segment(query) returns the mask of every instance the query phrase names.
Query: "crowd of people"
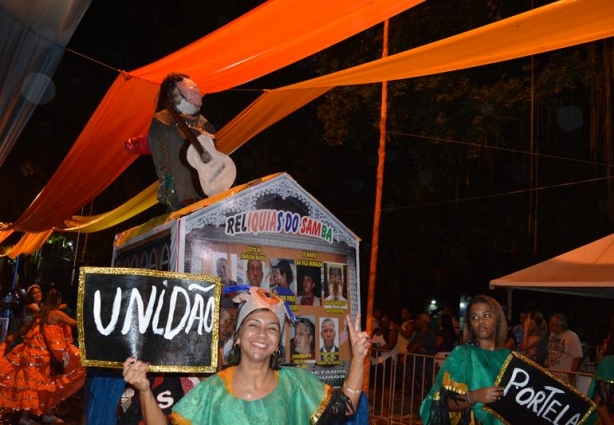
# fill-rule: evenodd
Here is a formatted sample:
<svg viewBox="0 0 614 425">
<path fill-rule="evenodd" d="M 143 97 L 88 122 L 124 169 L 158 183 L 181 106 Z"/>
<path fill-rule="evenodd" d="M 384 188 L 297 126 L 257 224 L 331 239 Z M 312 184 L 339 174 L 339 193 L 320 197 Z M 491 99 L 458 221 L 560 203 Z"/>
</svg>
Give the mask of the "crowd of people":
<svg viewBox="0 0 614 425">
<path fill-rule="evenodd" d="M 12 329 L 0 346 L 0 408 L 7 411 L 20 412 L 19 425 L 35 425 L 41 423 L 65 423 L 62 419 L 55 415 L 54 408 L 61 402 L 81 389 L 85 380 L 85 369 L 81 364 L 80 350 L 74 344 L 72 330 L 77 324 L 76 320 L 65 312 L 66 306 L 58 289 L 51 289 L 43 296 L 42 288 L 35 284 L 27 287 L 25 304 L 14 317 Z"/>
</svg>

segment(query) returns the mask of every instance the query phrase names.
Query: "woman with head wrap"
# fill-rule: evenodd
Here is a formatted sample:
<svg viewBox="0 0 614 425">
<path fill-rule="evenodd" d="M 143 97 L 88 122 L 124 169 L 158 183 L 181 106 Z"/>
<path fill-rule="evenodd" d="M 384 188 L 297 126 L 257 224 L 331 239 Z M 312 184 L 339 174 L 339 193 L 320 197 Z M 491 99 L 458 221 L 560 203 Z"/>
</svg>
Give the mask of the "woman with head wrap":
<svg viewBox="0 0 614 425">
<path fill-rule="evenodd" d="M 360 330 L 360 314 L 352 321 L 347 317 L 352 356 L 348 373 L 341 388 L 335 389 L 323 383 L 314 374 L 299 368 L 280 368 L 283 327 L 290 312 L 283 301 L 271 292 L 259 287 L 250 287 L 248 292 L 242 292 L 234 298 L 236 302 L 242 302 L 238 315 L 231 362 L 232 366 L 205 380 L 181 399 L 174 407 L 170 419 L 175 424 L 200 424 L 233 423 L 283 424 L 336 423 L 343 422 L 346 414 L 352 414 L 362 392 L 365 359 L 370 345 L 368 335 Z M 123 378 L 138 391 L 145 421 L 147 425 L 167 424 L 167 419 L 160 409 L 152 394 L 146 374 L 148 364 L 129 358 L 123 365 Z"/>
</svg>

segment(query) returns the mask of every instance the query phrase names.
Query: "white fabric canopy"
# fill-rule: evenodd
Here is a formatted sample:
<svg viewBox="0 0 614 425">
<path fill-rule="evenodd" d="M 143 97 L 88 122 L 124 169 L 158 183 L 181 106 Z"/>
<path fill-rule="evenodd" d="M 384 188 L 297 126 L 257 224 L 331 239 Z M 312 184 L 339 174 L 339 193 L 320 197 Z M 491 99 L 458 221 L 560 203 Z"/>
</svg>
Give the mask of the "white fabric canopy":
<svg viewBox="0 0 614 425">
<path fill-rule="evenodd" d="M 601 298 L 614 298 L 614 233 L 596 241 L 519 271 L 490 281 L 491 290 L 496 287 L 511 288 L 587 296 Z"/>
<path fill-rule="evenodd" d="M 51 79 L 63 55 L 65 48 L 92 0 L 44 0 L 30 1 L 0 0 L 0 159 L 0 167 L 4 163 L 32 114 L 37 104 L 51 100 L 53 96 L 50 86 Z"/>
</svg>

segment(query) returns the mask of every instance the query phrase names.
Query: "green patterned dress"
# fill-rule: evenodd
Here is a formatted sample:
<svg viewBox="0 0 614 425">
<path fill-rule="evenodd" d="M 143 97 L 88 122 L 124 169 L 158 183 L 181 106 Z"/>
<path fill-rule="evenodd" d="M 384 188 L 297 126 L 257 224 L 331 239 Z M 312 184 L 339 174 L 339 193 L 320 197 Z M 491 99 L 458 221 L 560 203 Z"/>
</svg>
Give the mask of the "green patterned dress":
<svg viewBox="0 0 614 425">
<path fill-rule="evenodd" d="M 183 397 L 173 408 L 171 418 L 172 424 L 190 424 L 194 425 L 227 424 L 280 425 L 292 424 L 296 425 L 316 423 L 330 402 L 334 389 L 322 382 L 310 372 L 297 368 L 283 368 L 276 373 L 278 381 L 276 388 L 268 395 L 258 400 L 248 401 L 240 399 L 232 394 L 231 385 L 235 367 L 230 367 L 213 376 L 200 384 Z"/>
<path fill-rule="evenodd" d="M 479 402 L 472 406 L 470 414 L 463 417 L 463 412 L 450 412 L 449 418 L 443 418 L 436 419 L 439 407 L 438 403 L 442 387 L 459 394 L 464 394 L 468 391 L 472 391 L 493 385 L 510 351 L 506 349 L 491 351 L 482 349 L 474 345 L 467 344 L 456 347 L 445 360 L 429 393 L 422 403 L 420 410 L 421 421 L 424 425 L 470 423 L 479 423 L 487 425 L 503 423 L 487 411 L 482 409 L 483 404 Z"/>
</svg>

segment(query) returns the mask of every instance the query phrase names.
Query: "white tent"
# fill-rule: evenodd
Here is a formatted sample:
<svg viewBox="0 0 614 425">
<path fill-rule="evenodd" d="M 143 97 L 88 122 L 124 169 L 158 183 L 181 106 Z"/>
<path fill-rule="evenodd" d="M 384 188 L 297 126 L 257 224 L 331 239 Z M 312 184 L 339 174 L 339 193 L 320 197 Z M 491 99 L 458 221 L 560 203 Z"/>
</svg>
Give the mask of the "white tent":
<svg viewBox="0 0 614 425">
<path fill-rule="evenodd" d="M 535 265 L 502 277 L 490 281 L 490 289 L 498 287 L 561 293 L 561 294 L 578 295 L 602 298 L 614 298 L 614 233 L 601 239 Z"/>
</svg>

